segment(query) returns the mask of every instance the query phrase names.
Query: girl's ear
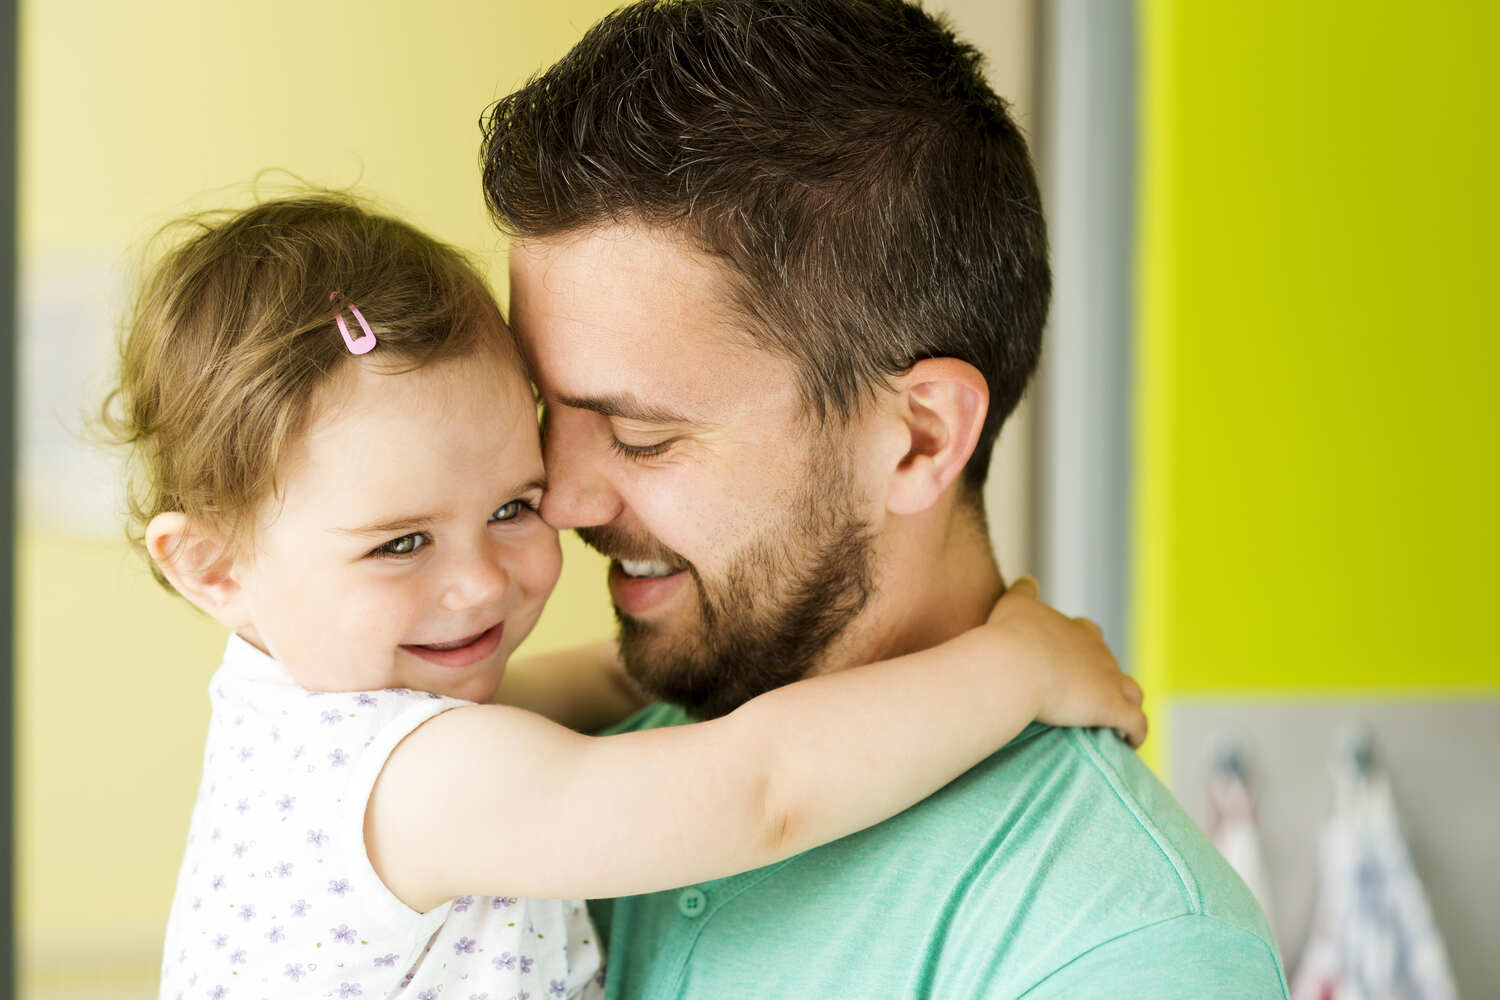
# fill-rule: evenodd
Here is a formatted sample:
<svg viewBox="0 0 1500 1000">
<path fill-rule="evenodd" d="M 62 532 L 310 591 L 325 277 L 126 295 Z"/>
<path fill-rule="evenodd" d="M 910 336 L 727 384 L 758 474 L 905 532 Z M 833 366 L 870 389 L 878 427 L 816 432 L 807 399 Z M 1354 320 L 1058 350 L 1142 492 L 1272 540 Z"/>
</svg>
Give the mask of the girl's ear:
<svg viewBox="0 0 1500 1000">
<path fill-rule="evenodd" d="M 186 599 L 225 626 L 234 629 L 247 625 L 242 606 L 243 591 L 234 573 L 234 561 L 221 535 L 190 519 L 181 512 L 165 512 L 154 516 L 147 526 L 145 544 L 149 555 L 175 589 Z"/>
</svg>

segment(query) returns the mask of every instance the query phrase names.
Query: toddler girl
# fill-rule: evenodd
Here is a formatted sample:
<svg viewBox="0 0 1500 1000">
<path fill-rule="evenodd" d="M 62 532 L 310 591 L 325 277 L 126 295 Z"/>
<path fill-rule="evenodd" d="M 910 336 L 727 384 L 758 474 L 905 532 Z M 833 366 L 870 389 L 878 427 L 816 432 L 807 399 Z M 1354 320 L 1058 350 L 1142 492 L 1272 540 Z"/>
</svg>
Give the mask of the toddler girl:
<svg viewBox="0 0 1500 1000">
<path fill-rule="evenodd" d="M 534 400 L 523 362 L 481 278 L 457 252 L 343 197 L 308 194 L 207 221 L 163 258 L 145 283 L 123 346 L 121 376 L 109 413 L 136 456 L 131 515 L 159 578 L 232 631 L 223 662 L 210 682 L 212 713 L 202 781 L 166 934 L 162 997 L 328 997 L 517 1000 L 599 995 L 602 951 L 579 898 L 659 890 L 759 867 L 885 819 L 938 788 L 1013 738 L 1030 720 L 1114 726 L 1135 743 L 1145 733 L 1138 692 L 1091 632 L 1021 594 L 1001 599 L 989 623 L 932 650 L 785 686 L 703 724 L 594 738 L 517 707 L 493 704 L 509 656 L 533 626 L 560 570 L 558 535 L 536 514 L 545 486 Z M 571 690 L 546 700 L 566 719 L 621 700 L 622 680 L 611 658 L 580 653 L 564 675 Z"/>
</svg>

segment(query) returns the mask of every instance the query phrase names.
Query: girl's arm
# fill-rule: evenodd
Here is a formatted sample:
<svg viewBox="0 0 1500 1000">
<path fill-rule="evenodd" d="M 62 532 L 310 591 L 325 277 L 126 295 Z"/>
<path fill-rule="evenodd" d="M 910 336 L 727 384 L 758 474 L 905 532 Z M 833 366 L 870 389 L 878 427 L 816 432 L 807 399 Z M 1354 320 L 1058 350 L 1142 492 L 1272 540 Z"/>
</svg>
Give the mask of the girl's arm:
<svg viewBox="0 0 1500 1000">
<path fill-rule="evenodd" d="M 419 911 L 464 893 L 544 897 L 616 896 L 669 888 L 762 866 L 881 821 L 930 794 L 1009 741 L 1031 720 L 1112 726 L 1137 744 L 1146 730 L 1138 686 L 1122 674 L 1094 628 L 1068 619 L 1036 601 L 1034 584 L 1017 586 L 998 603 L 989 623 L 930 650 L 795 683 L 760 696 L 723 718 L 690 725 L 595 738 L 581 735 L 507 705 L 448 710 L 415 730 L 392 754 L 371 795 L 364 829 L 374 868 L 397 896 Z"/>
<path fill-rule="evenodd" d="M 650 702 L 624 670 L 615 641 L 608 641 L 525 658 L 508 665 L 493 702 L 534 712 L 571 729 L 583 732 L 595 732 L 622 720 Z"/>
</svg>

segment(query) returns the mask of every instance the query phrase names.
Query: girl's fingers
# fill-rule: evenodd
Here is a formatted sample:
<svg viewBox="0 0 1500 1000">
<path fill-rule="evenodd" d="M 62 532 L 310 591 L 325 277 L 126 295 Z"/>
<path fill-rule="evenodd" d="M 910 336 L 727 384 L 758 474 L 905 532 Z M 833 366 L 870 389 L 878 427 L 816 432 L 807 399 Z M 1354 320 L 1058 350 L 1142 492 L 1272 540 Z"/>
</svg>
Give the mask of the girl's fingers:
<svg viewBox="0 0 1500 1000">
<path fill-rule="evenodd" d="M 1097 636 L 1102 639 L 1103 637 L 1102 628 L 1094 621 L 1088 617 L 1079 616 L 1072 619 L 1073 622 L 1084 626 L 1091 630 Z"/>
<path fill-rule="evenodd" d="M 1029 574 L 1024 574 L 1016 579 L 1009 585 L 1008 592 L 1018 592 L 1022 595 L 1035 599 L 1039 599 L 1039 587 L 1036 579 Z"/>
</svg>

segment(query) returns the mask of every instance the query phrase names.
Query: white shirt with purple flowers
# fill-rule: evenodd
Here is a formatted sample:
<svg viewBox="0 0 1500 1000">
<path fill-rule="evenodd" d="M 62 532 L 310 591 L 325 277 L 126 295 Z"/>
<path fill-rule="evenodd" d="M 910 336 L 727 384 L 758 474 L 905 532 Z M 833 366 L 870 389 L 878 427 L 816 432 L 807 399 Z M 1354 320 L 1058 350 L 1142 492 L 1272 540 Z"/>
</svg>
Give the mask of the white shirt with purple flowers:
<svg viewBox="0 0 1500 1000">
<path fill-rule="evenodd" d="M 364 814 L 371 789 L 393 748 L 423 722 L 466 701 L 406 690 L 318 694 L 299 687 L 279 663 L 234 635 L 210 684 L 212 709 L 204 771 L 165 937 L 161 1000 L 253 1000 L 296 997 L 377 1000 L 546 1000 L 603 997 L 601 948 L 581 901 L 462 896 L 423 914 L 408 908 L 385 887 L 367 859 L 363 836 Z"/>
</svg>

